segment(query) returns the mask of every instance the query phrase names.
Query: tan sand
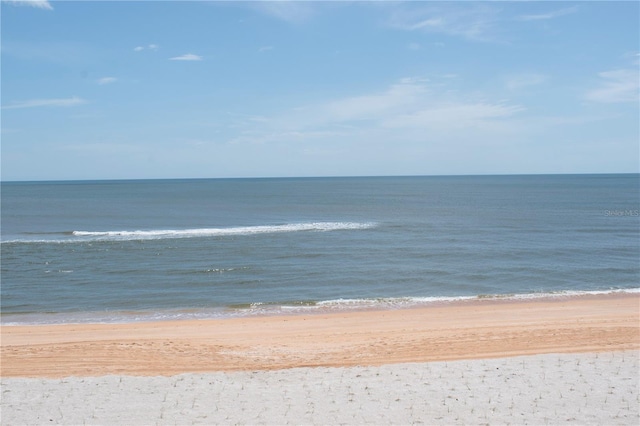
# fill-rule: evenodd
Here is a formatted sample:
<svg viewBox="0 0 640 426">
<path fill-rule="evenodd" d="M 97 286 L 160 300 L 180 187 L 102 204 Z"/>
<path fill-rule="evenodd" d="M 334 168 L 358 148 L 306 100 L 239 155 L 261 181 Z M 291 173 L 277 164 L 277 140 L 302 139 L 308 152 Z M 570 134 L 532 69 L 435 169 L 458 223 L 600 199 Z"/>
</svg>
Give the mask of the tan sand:
<svg viewBox="0 0 640 426">
<path fill-rule="evenodd" d="M 507 301 L 491 300 L 443 304 L 411 309 L 350 312 L 299 316 L 257 317 L 219 320 L 180 321 L 145 323 L 35 326 L 3 326 L 1 330 L 1 377 L 51 377 L 121 375 L 170 376 L 182 373 L 285 369 L 299 367 L 321 367 L 375 366 L 398 363 L 507 357 L 534 354 L 640 350 L 640 294 L 612 294 L 526 301 Z"/>
</svg>

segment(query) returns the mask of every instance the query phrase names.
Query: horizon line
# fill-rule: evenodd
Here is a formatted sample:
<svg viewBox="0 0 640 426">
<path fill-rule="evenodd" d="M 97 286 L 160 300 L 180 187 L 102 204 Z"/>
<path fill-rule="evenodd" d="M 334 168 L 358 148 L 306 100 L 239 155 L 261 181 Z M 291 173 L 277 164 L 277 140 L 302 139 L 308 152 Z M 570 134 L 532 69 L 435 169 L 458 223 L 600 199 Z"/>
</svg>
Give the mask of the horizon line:
<svg viewBox="0 0 640 426">
<path fill-rule="evenodd" d="M 154 181 L 218 180 L 268 180 L 301 179 L 324 179 L 393 178 L 432 177 L 478 177 L 521 176 L 567 176 L 612 175 L 640 175 L 640 172 L 587 172 L 581 173 L 570 172 L 566 173 L 487 173 L 451 174 L 418 174 L 396 175 L 325 175 L 303 176 L 252 176 L 230 177 L 161 177 L 139 178 L 90 178 L 68 179 L 43 179 L 21 180 L 8 180 L 0 179 L 0 184 L 9 183 L 55 183 L 110 182 Z"/>
</svg>

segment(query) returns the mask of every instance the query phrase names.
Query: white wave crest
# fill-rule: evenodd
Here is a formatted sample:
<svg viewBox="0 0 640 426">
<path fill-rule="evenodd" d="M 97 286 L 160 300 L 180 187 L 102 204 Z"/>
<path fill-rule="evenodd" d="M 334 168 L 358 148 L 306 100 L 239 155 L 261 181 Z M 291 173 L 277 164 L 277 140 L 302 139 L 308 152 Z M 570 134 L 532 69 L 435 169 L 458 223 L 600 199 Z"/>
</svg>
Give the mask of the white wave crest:
<svg viewBox="0 0 640 426">
<path fill-rule="evenodd" d="M 370 222 L 364 223 L 356 222 L 314 222 L 310 223 L 302 223 L 278 225 L 250 226 L 223 228 L 204 228 L 173 230 L 161 230 L 109 231 L 72 231 L 73 237 L 79 237 L 83 240 L 91 239 L 94 240 L 146 240 L 155 239 L 178 238 L 211 237 L 226 236 L 249 235 L 308 231 L 323 231 L 356 230 L 373 228 L 377 224 Z"/>
<path fill-rule="evenodd" d="M 7 314 L 3 316 L 2 326 L 10 326 L 36 324 L 83 323 L 122 323 L 177 320 L 212 319 L 259 316 L 298 315 L 321 314 L 364 310 L 389 309 L 402 309 L 452 303 L 510 301 L 567 298 L 640 293 L 640 288 L 629 288 L 625 289 L 591 290 L 568 290 L 562 291 L 519 294 L 504 294 L 461 296 L 399 297 L 351 299 L 338 299 L 290 304 L 254 302 L 245 307 L 235 308 L 226 306 L 198 309 L 170 309 L 159 311 L 146 311 L 130 312 L 124 311 L 102 312 Z"/>
</svg>

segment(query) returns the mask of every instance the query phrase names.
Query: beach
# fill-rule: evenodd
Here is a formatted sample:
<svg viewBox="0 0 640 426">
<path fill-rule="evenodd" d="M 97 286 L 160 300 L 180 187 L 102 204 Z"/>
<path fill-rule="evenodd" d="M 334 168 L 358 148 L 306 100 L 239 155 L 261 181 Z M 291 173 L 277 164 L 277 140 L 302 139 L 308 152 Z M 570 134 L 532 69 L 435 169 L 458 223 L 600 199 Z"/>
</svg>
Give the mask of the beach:
<svg viewBox="0 0 640 426">
<path fill-rule="evenodd" d="M 139 425 L 162 424 L 172 425 L 253 424 L 278 425 L 283 424 L 350 425 L 467 424 L 567 424 L 638 425 L 638 351 L 580 354 L 553 354 L 480 360 L 467 360 L 446 362 L 393 364 L 375 367 L 325 368 L 298 368 L 285 370 L 190 374 L 162 377 L 104 376 L 100 377 L 53 379 L 3 379 L 2 424 L 70 424 Z"/>
<path fill-rule="evenodd" d="M 2 424 L 52 424 L 106 423 L 113 424 L 302 424 L 402 424 L 413 423 L 436 424 L 507 424 L 542 423 L 637 424 L 639 396 L 640 298 L 637 294 L 611 294 L 529 300 L 497 299 L 429 305 L 421 308 L 213 320 L 114 324 L 79 324 L 2 327 Z"/>
</svg>

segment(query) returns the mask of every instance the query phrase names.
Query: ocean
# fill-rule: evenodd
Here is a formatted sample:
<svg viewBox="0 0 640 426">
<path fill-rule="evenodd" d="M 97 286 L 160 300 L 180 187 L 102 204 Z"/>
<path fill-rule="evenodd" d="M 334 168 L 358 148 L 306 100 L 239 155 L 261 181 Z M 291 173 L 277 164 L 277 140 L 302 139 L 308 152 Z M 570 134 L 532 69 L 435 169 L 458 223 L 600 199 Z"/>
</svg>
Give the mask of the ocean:
<svg viewBox="0 0 640 426">
<path fill-rule="evenodd" d="M 469 299 L 556 297 L 579 294 L 640 291 L 640 176 L 636 174 L 555 175 L 224 179 L 32 182 L 2 182 L 1 187 L 1 318 L 3 324 L 114 322 L 309 313 L 374 308 L 396 308 Z"/>
</svg>

